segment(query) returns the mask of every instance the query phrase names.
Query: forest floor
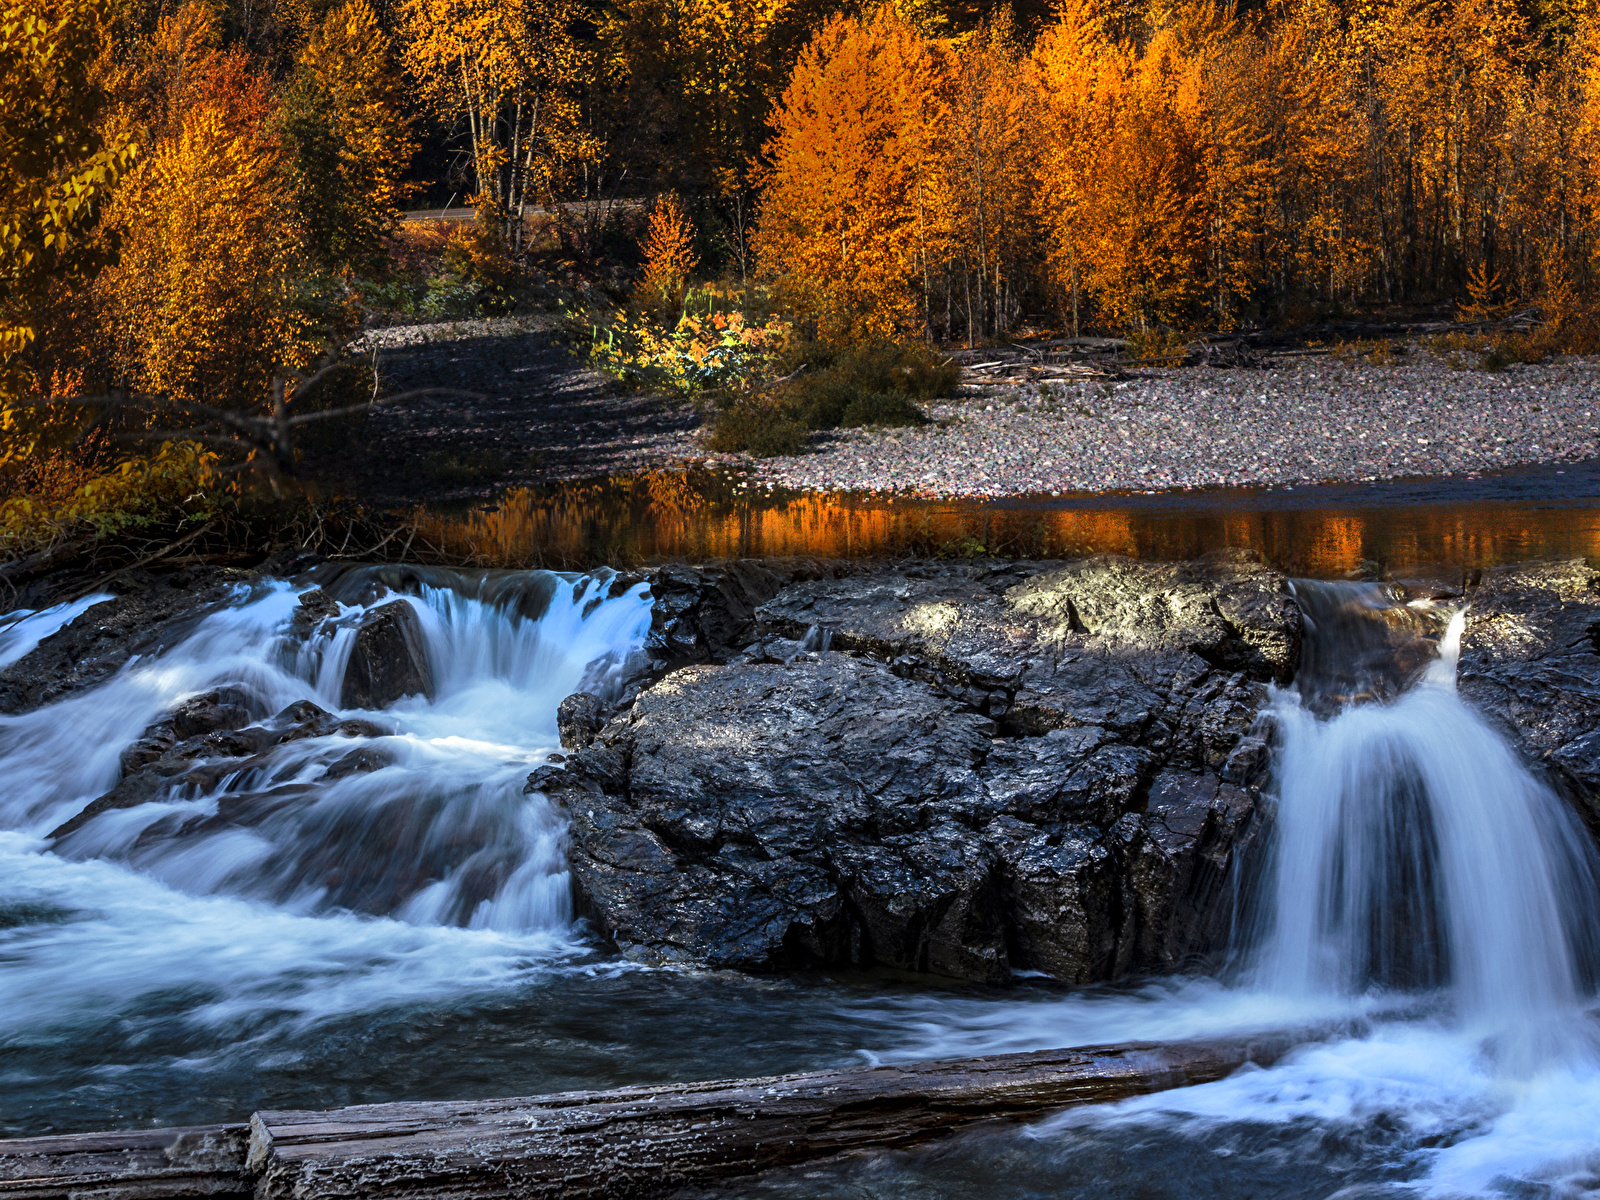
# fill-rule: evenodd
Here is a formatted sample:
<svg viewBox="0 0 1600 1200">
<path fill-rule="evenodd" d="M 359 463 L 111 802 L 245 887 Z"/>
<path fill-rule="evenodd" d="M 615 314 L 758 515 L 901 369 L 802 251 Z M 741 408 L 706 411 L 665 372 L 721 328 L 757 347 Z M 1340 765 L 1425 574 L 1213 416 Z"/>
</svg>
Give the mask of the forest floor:
<svg viewBox="0 0 1600 1200">
<path fill-rule="evenodd" d="M 309 466 L 329 490 L 383 504 L 470 502 L 511 487 L 608 477 L 701 460 L 732 468 L 753 480 L 796 489 L 883 491 L 970 497 L 1340 482 L 1471 473 L 1600 457 L 1600 358 L 1561 357 L 1542 364 L 1512 363 L 1495 372 L 1463 368 L 1422 349 L 1383 364 L 1328 356 L 1287 359 L 1267 368 L 1179 367 L 1134 370 L 1122 378 L 1020 385 L 969 384 L 927 408 L 933 423 L 921 428 L 837 430 L 815 435 L 806 454 L 766 459 L 708 453 L 697 434 L 702 417 L 685 401 L 624 390 L 587 366 L 563 341 L 552 317 L 510 317 L 400 326 L 367 334 L 367 350 L 377 350 L 386 392 L 441 386 L 476 395 L 423 397 L 376 410 L 362 420 L 307 445 Z"/>
<path fill-rule="evenodd" d="M 554 319 L 542 317 L 504 317 L 392 327 L 367 333 L 361 348 L 377 354 L 384 393 L 434 387 L 474 394 L 426 396 L 378 408 L 363 417 L 358 428 L 348 424 L 306 444 L 307 467 L 326 489 L 380 504 L 462 501 L 485 497 L 502 488 L 624 474 L 704 456 L 694 432 L 701 420 L 691 404 L 624 390 L 587 366 L 563 341 Z"/>
<path fill-rule="evenodd" d="M 1195 367 L 1140 370 L 1123 379 L 1016 386 L 966 385 L 959 395 L 927 407 L 933 423 L 922 428 L 841 430 L 816 437 L 813 453 L 758 461 L 732 455 L 762 481 L 799 489 L 900 490 L 940 496 L 983 496 L 1344 482 L 1483 472 L 1516 466 L 1580 460 L 1600 456 L 1600 358 L 1564 357 L 1537 365 L 1513 363 L 1495 372 L 1462 368 L 1421 349 L 1385 365 L 1322 356 L 1283 360 L 1281 365 L 1255 369 Z"/>
</svg>

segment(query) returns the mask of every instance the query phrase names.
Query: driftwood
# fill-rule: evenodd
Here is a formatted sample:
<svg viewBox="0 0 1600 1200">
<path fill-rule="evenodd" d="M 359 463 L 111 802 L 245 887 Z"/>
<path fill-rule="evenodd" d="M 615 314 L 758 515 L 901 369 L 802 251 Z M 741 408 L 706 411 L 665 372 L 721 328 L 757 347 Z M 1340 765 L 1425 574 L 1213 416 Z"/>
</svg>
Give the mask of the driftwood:
<svg viewBox="0 0 1600 1200">
<path fill-rule="evenodd" d="M 258 1200 L 451 1197 L 586 1198 L 659 1196 L 680 1188 L 866 1148 L 906 1146 L 978 1122 L 1027 1117 L 1068 1106 L 1102 1102 L 1220 1079 L 1247 1063 L 1270 1064 L 1301 1038 L 1280 1034 L 1247 1040 L 1107 1046 L 728 1081 L 652 1086 L 487 1101 L 390 1103 L 312 1112 L 257 1112 L 248 1127 L 234 1126 L 0 1141 L 0 1200 L 63 1200 L 91 1195 L 129 1200 L 249 1194 Z"/>
<path fill-rule="evenodd" d="M 92 1196 L 110 1200 L 166 1200 L 171 1198 L 249 1196 L 254 1182 L 244 1173 L 249 1128 L 243 1124 L 83 1134 L 0 1141 L 0 1196 L 10 1200 L 72 1200 Z"/>
</svg>

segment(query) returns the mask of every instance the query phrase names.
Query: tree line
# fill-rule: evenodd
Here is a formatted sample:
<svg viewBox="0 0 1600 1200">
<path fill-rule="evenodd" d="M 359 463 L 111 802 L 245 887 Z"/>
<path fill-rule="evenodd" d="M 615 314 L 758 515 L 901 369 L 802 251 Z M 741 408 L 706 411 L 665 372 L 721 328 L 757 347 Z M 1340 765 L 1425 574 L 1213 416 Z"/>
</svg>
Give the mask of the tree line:
<svg viewBox="0 0 1600 1200">
<path fill-rule="evenodd" d="M 0 9 L 0 286 L 0 424 L 16 430 L 21 400 L 116 387 L 213 407 L 266 403 L 276 380 L 304 378 L 373 303 L 417 177 L 465 194 L 502 238 L 470 254 L 520 255 L 529 207 L 578 200 L 599 224 L 617 198 L 682 193 L 683 261 L 768 284 L 779 302 L 832 336 L 969 341 L 1010 336 L 1030 318 L 1077 332 L 1299 324 L 1323 314 L 1393 305 L 1448 304 L 1482 315 L 1531 304 L 1581 343 L 1594 291 L 1600 187 L 1600 39 L 1588 9 L 1566 0 L 1268 0 L 1240 8 L 1209 0 L 1063 0 L 1051 10 L 920 0 L 842 8 L 833 0 L 113 0 L 5 0 Z M 602 246 L 608 231 L 596 224 L 579 234 Z"/>
<path fill-rule="evenodd" d="M 760 259 L 839 326 L 938 338 L 1005 336 L 1029 310 L 1049 312 L 1072 331 L 1217 328 L 1304 323 L 1319 314 L 1441 303 L 1481 316 L 1532 303 L 1582 341 L 1595 277 L 1600 190 L 1600 47 L 1589 16 L 1554 5 L 1533 14 L 1510 0 L 1286 0 L 1250 14 L 1207 0 L 1158 2 L 1139 15 L 1093 0 L 1069 0 L 1030 43 L 1003 12 L 960 39 L 933 36 L 893 6 L 831 17 L 803 52 L 777 106 L 763 164 Z"/>
</svg>

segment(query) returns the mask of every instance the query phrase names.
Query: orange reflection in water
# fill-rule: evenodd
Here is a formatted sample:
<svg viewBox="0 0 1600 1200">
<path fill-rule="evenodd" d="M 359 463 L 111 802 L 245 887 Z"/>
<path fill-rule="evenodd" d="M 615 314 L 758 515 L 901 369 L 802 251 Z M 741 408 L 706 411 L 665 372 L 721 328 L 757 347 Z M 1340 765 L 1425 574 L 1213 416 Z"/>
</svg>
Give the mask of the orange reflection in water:
<svg viewBox="0 0 1600 1200">
<path fill-rule="evenodd" d="M 812 494 L 768 495 L 744 491 L 709 473 L 662 472 L 542 491 L 514 490 L 496 506 L 453 516 L 425 511 L 417 516 L 418 536 L 447 561 L 473 566 L 579 568 L 601 564 L 627 566 L 663 560 L 707 561 L 739 557 L 976 556 L 1073 557 L 1106 552 L 1153 559 L 1189 558 L 1221 548 L 1248 548 L 1292 573 L 1335 577 L 1371 560 L 1393 568 L 1432 562 L 1477 567 L 1547 556 L 1600 556 L 1600 506 L 1540 507 L 1500 502 L 1329 509 L 1200 508 L 1192 513 L 1137 506 L 1067 507 L 928 501 Z"/>
</svg>

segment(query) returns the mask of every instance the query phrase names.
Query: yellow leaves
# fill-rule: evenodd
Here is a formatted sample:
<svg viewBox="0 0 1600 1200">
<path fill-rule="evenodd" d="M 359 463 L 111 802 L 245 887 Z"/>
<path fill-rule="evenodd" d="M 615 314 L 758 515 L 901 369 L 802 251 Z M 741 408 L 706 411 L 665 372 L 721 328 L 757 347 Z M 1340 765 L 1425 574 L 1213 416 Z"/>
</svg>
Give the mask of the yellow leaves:
<svg viewBox="0 0 1600 1200">
<path fill-rule="evenodd" d="M 806 28 L 808 9 L 798 0 L 620 0 L 601 25 L 600 40 L 607 48 L 608 74 L 638 102 L 660 103 L 660 97 L 671 96 L 673 151 L 685 175 L 703 180 L 733 174 L 742 190 L 761 140 L 771 106 L 783 86 L 791 39 Z"/>
<path fill-rule="evenodd" d="M 254 104 L 255 77 L 221 63 L 214 74 L 197 81 L 188 107 L 177 115 L 176 126 L 152 151 L 120 195 L 112 216 L 124 240 L 121 261 L 103 280 L 109 328 L 140 389 L 224 407 L 248 407 L 264 401 L 276 365 L 306 366 L 313 355 L 308 318 L 296 312 L 287 294 L 299 265 L 299 239 L 285 177 L 282 148 L 266 115 L 251 123 L 239 120 Z"/>
<path fill-rule="evenodd" d="M 934 168 L 930 142 L 943 117 L 937 59 L 925 37 L 891 8 L 881 6 L 862 18 L 832 17 L 801 54 L 775 120 L 775 135 L 766 150 L 771 166 L 763 201 L 763 219 L 755 242 L 765 269 L 788 280 L 790 293 L 817 312 L 828 336 L 844 336 L 852 332 L 891 336 L 920 326 L 915 285 L 919 275 L 919 203 L 929 188 Z"/>
<path fill-rule="evenodd" d="M 313 257 L 327 270 L 367 272 L 380 269 L 386 242 L 402 220 L 401 205 L 410 188 L 401 181 L 415 149 L 388 40 L 367 0 L 351 0 L 331 10 L 310 37 L 279 103 L 279 121 L 286 136 L 300 222 Z"/>
<path fill-rule="evenodd" d="M 0 553 L 21 554 L 83 529 L 103 536 L 160 520 L 204 520 L 213 515 L 208 495 L 219 482 L 219 456 L 192 441 L 163 442 L 151 455 L 122 462 L 104 473 L 59 452 L 48 455 L 32 463 L 22 491 L 0 502 Z"/>
<path fill-rule="evenodd" d="M 100 124 L 104 98 L 89 72 L 101 50 L 109 14 L 102 0 L 6 0 L 0 7 L 0 397 L 18 387 L 12 360 L 35 340 L 43 318 L 41 311 L 52 288 L 78 280 L 98 262 L 86 238 L 105 196 L 132 164 L 139 151 L 130 136 Z"/>
<path fill-rule="evenodd" d="M 577 0 L 406 0 L 402 10 L 406 63 L 422 83 L 425 97 L 440 113 L 466 118 L 479 195 L 506 220 L 514 237 L 521 237 L 521 222 L 510 220 L 530 199 L 548 198 L 573 166 L 593 158 L 598 149 L 580 121 L 579 90 L 588 73 L 592 55 L 574 39 L 571 30 L 585 15 Z"/>
</svg>

